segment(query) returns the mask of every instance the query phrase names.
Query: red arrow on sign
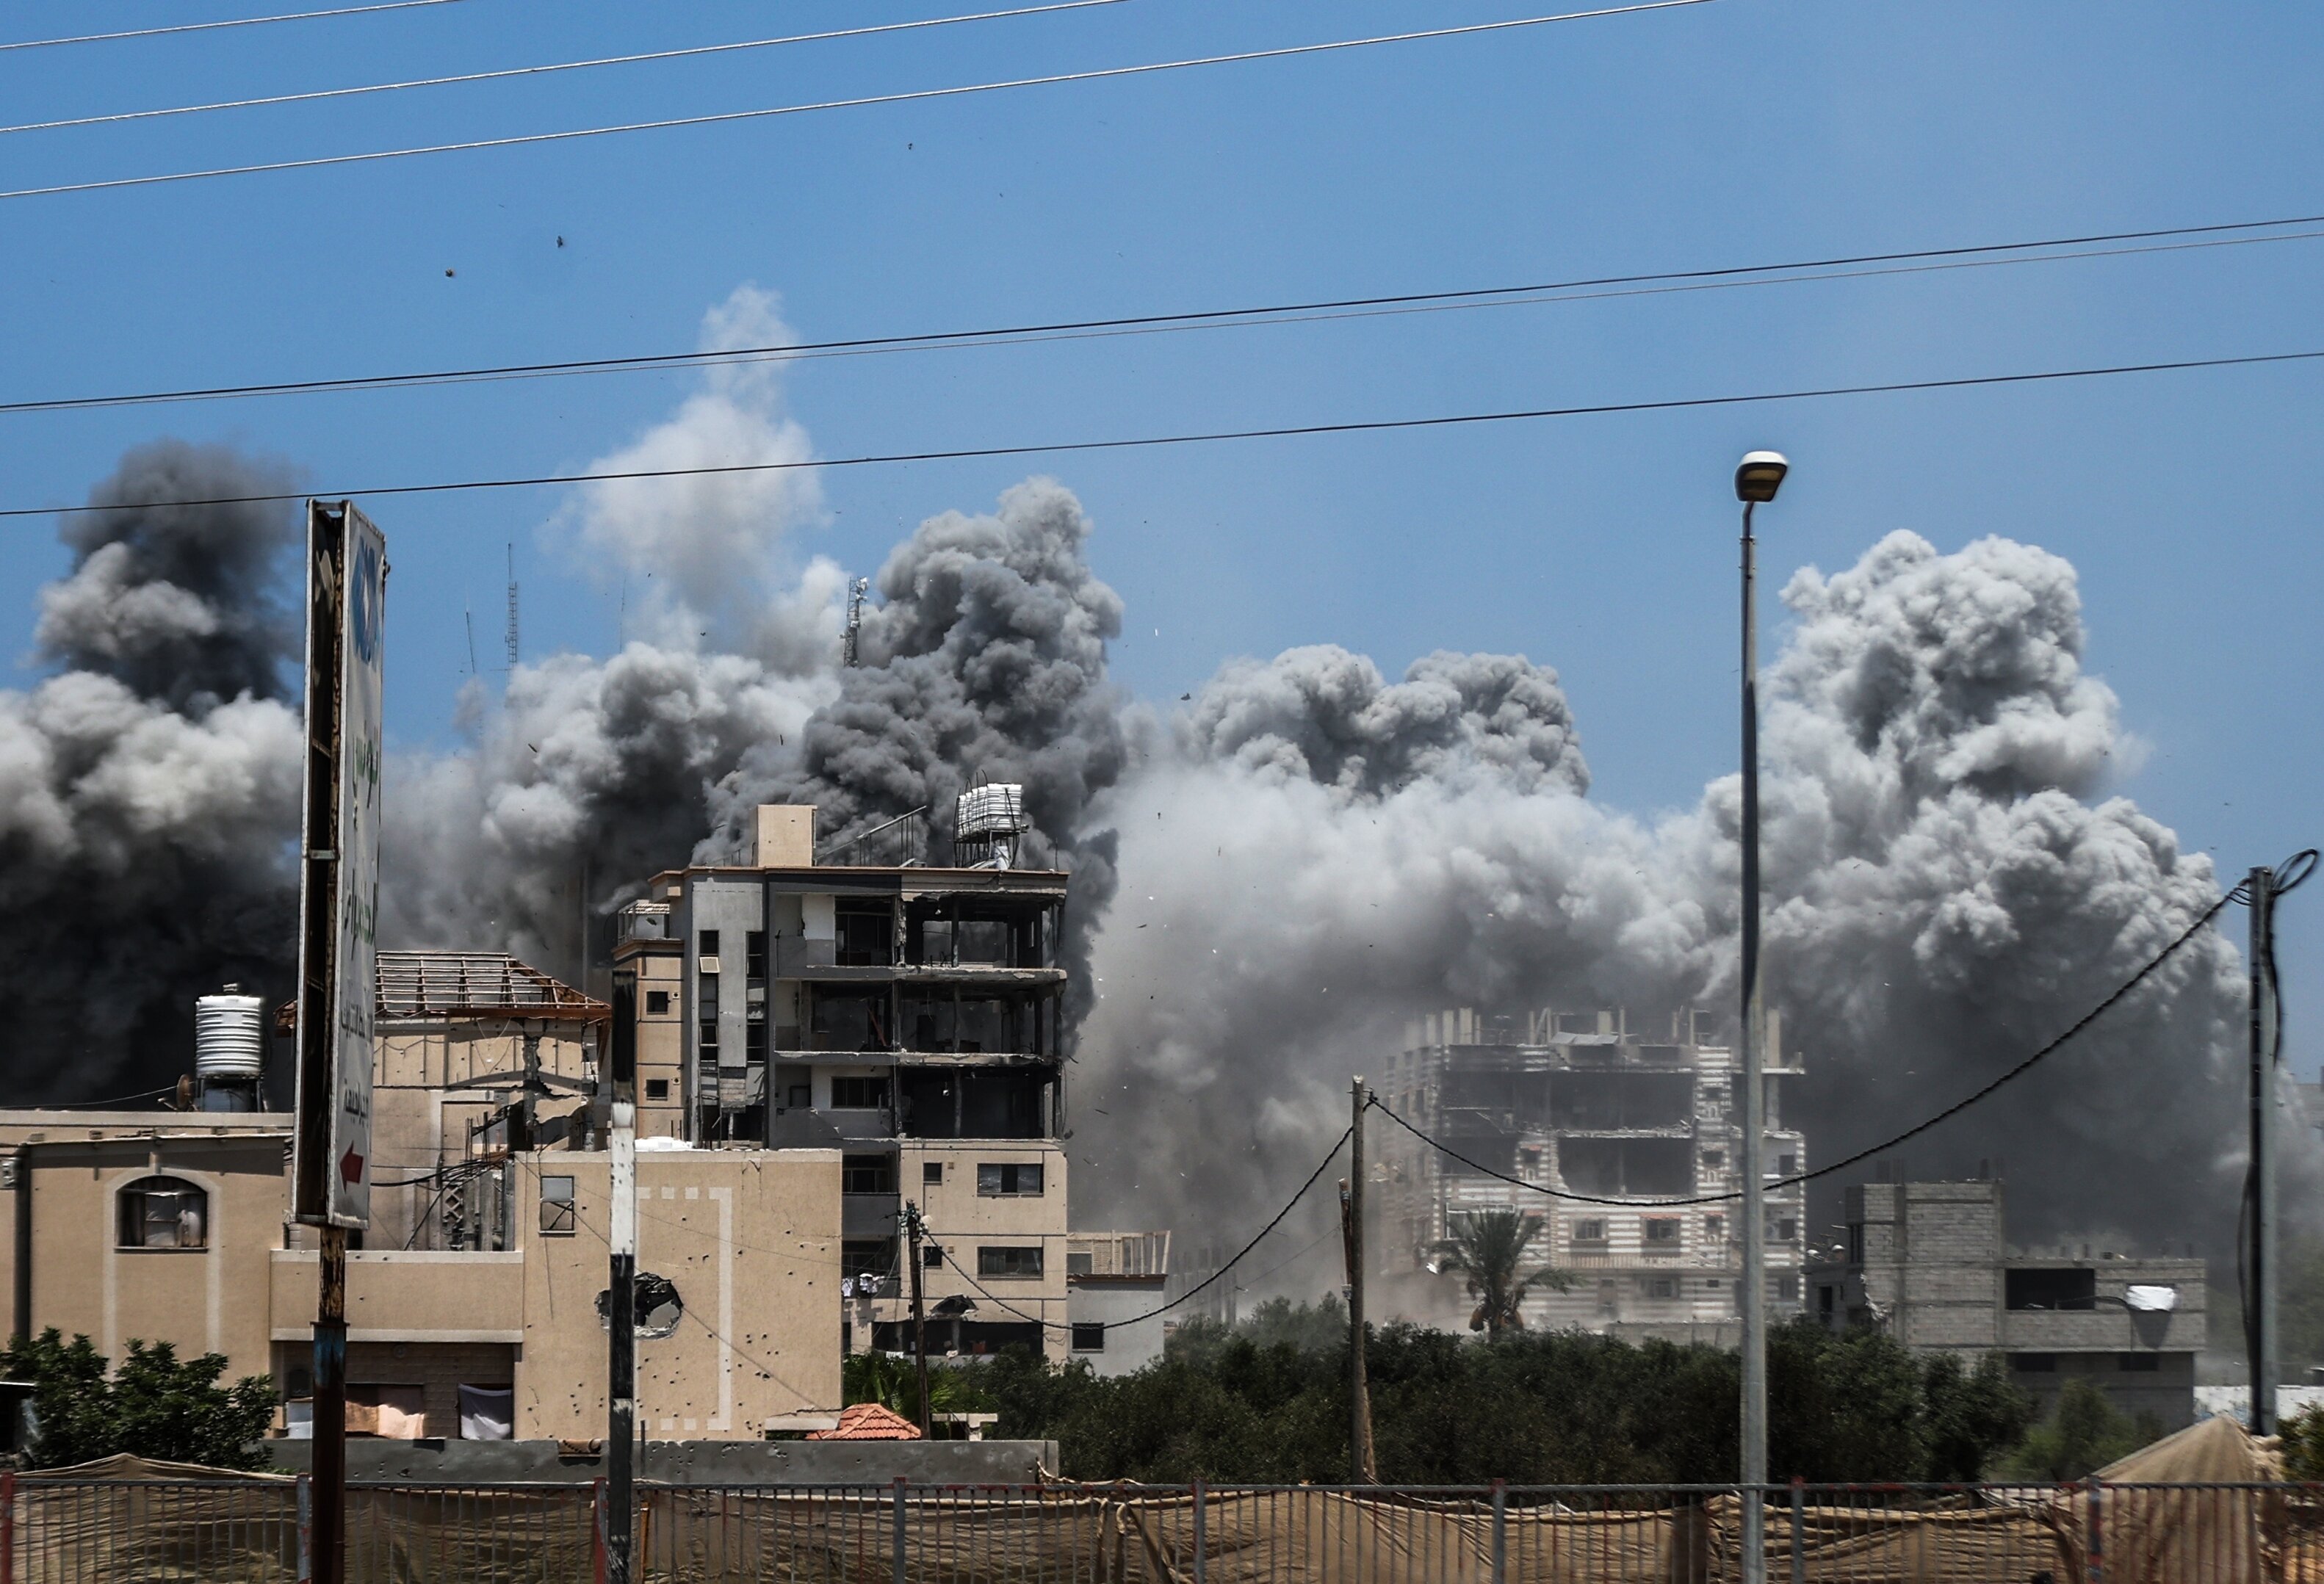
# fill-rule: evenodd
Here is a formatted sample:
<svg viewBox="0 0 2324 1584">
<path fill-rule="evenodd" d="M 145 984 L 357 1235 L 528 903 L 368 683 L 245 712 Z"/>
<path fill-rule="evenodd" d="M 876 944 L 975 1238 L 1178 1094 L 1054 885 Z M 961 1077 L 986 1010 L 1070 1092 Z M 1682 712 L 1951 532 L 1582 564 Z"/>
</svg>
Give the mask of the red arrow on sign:
<svg viewBox="0 0 2324 1584">
<path fill-rule="evenodd" d="M 351 1146 L 343 1156 L 339 1165 L 340 1175 L 350 1187 L 360 1182 L 364 1165 L 364 1158 Z"/>
</svg>

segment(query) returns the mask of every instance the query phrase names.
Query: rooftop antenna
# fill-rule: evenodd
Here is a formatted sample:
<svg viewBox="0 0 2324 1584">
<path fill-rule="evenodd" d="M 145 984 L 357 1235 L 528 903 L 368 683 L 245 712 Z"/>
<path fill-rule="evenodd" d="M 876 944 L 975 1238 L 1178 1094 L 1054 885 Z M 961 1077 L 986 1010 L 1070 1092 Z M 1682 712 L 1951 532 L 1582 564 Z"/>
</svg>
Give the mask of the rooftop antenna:
<svg viewBox="0 0 2324 1584">
<path fill-rule="evenodd" d="M 507 559 L 509 577 L 507 587 L 507 612 L 505 641 L 508 667 L 512 672 L 516 668 L 519 659 L 519 587 L 513 567 L 513 541 L 507 545 Z"/>
<path fill-rule="evenodd" d="M 847 612 L 843 650 L 843 666 L 846 668 L 856 668 L 860 665 L 859 646 L 863 603 L 868 591 L 869 578 L 857 577 L 850 582 Z"/>
</svg>

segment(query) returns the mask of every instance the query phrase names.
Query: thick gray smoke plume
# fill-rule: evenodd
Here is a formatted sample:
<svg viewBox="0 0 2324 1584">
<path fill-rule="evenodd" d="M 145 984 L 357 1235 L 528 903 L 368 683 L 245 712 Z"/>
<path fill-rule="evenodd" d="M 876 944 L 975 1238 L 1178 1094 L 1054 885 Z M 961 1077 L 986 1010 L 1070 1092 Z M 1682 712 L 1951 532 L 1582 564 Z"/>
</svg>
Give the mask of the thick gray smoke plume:
<svg viewBox="0 0 2324 1584">
<path fill-rule="evenodd" d="M 42 593 L 39 640 L 42 656 L 67 668 L 27 691 L 0 691 L 0 978 L 9 1007 L 2 1075 L 12 1103 L 104 1097 L 167 1083 L 187 1068 L 193 998 L 233 979 L 273 995 L 289 993 L 295 933 L 295 891 L 288 849 L 296 834 L 301 741 L 295 707 L 283 702 L 297 641 L 275 598 L 284 552 L 297 539 L 297 514 L 290 507 L 121 507 L 67 521 L 75 568 Z M 272 493 L 284 488 L 285 469 L 219 450 L 166 442 L 134 450 L 91 495 L 92 503 Z"/>
<path fill-rule="evenodd" d="M 1714 782 L 1694 811 L 1649 824 L 1594 806 L 1554 675 L 1515 658 L 1430 657 L 1397 686 L 1336 649 L 1226 667 L 1174 723 L 1149 769 L 1102 806 L 1121 826 L 1121 902 L 1098 945 L 1099 1005 L 1085 1036 L 1077 1157 L 1143 1162 L 1089 1210 L 1185 1227 L 1237 1226 L 1289 1193 L 1345 1121 L 1347 1076 L 1380 1071 L 1411 1015 L 1437 1007 L 1733 1004 L 1738 782 Z M 2071 566 L 2038 548 L 1988 539 L 1951 556 L 1899 532 L 1840 575 L 1800 574 L 1784 593 L 1797 625 L 1771 674 L 1764 744 L 1769 995 L 1810 1066 L 1804 1090 L 1811 1165 L 1867 1145 L 1960 1097 L 2064 1027 L 2172 938 L 2218 895 L 2210 865 L 2123 799 L 2088 802 L 2131 751 L 2108 689 L 2081 671 L 2082 623 Z M 1963 1173 L 1988 1159 L 2009 1174 L 2015 1234 L 2224 1241 L 2240 1166 L 2231 1062 L 2242 998 L 2232 948 L 2209 934 L 2050 1067 L 1904 1153 L 1914 1173 Z M 1165 1160 L 1144 1147 L 1167 1116 L 1171 1137 L 1204 1145 Z"/>
<path fill-rule="evenodd" d="M 844 576 L 827 559 L 796 565 L 788 542 L 821 508 L 808 474 L 781 472 L 592 485 L 556 526 L 629 581 L 632 639 L 609 661 L 568 655 L 519 668 L 497 709 L 475 699 L 464 752 L 401 760 L 389 787 L 388 937 L 410 944 L 500 945 L 571 973 L 580 969 L 580 931 L 662 867 L 735 857 L 759 802 L 816 802 L 825 835 L 838 836 L 928 805 L 942 856 L 953 796 L 973 778 L 1023 781 L 1039 835 L 1031 856 L 1077 869 L 1076 912 L 1110 893 L 1104 840 L 1082 830 L 1091 798 L 1118 777 L 1125 757 L 1119 701 L 1104 682 L 1104 641 L 1120 629 L 1120 601 L 1090 572 L 1084 550 L 1091 526 L 1069 491 L 1043 480 L 1018 486 L 991 515 L 932 517 L 890 556 L 860 635 L 858 668 L 837 668 Z M 796 462 L 812 454 L 764 364 L 719 371 L 668 420 L 594 466 L 604 472 L 740 460 Z M 706 318 L 705 346 L 778 344 L 788 336 L 767 296 L 745 287 Z"/>
</svg>

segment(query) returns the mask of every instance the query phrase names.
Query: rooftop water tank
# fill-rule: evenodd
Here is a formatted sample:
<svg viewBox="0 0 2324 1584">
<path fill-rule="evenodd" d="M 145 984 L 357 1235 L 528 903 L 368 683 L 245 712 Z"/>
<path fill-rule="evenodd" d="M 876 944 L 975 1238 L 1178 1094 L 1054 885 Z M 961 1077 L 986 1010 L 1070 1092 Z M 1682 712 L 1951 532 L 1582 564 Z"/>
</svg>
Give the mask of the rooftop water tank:
<svg viewBox="0 0 2324 1584">
<path fill-rule="evenodd" d="M 240 986 L 227 985 L 223 993 L 198 997 L 196 1003 L 195 1071 L 198 1079 L 257 1081 L 263 1073 L 264 1042 L 263 1003 L 262 998 L 237 993 Z"/>
</svg>

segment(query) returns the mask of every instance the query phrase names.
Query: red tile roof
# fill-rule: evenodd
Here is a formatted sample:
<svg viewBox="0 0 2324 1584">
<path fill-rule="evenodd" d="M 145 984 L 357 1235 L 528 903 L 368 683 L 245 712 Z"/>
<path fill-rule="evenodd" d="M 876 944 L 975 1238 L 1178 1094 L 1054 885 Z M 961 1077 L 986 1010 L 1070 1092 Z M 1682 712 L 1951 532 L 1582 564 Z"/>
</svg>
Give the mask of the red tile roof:
<svg viewBox="0 0 2324 1584">
<path fill-rule="evenodd" d="M 835 1429 L 811 1432 L 805 1439 L 815 1441 L 898 1441 L 920 1439 L 920 1432 L 913 1423 L 876 1403 L 861 1403 L 844 1408 Z"/>
</svg>

